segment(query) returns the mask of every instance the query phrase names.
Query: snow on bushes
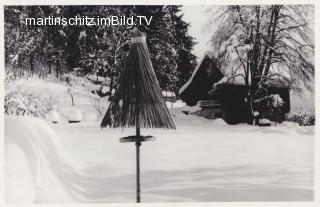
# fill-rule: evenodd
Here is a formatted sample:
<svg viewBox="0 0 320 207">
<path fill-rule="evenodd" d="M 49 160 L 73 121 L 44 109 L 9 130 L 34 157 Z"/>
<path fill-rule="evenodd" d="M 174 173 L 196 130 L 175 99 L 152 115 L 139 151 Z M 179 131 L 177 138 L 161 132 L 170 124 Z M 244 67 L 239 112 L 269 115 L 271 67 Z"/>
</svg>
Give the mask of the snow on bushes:
<svg viewBox="0 0 320 207">
<path fill-rule="evenodd" d="M 42 94 L 32 91 L 21 88 L 20 87 L 12 86 L 6 90 L 5 101 L 4 106 L 6 114 L 17 115 L 28 115 L 36 117 L 45 118 L 48 112 L 56 108 L 59 104 L 59 99 L 56 98 L 47 94 Z"/>
<path fill-rule="evenodd" d="M 79 78 L 75 75 L 72 73 L 66 73 L 68 74 L 64 74 L 61 78 L 63 82 L 64 80 L 65 84 L 66 82 L 67 92 L 71 99 L 73 107 L 75 105 L 74 100 L 74 96 L 76 95 L 76 91 L 75 88 L 79 83 Z"/>
<path fill-rule="evenodd" d="M 5 72 L 5 87 L 4 108 L 5 114 L 12 115 L 28 115 L 36 117 L 45 118 L 48 112 L 57 108 L 59 104 L 59 99 L 50 95 L 36 92 L 31 90 L 26 89 L 18 85 L 13 74 L 10 70 L 6 69 Z"/>
<path fill-rule="evenodd" d="M 91 80 L 86 77 L 77 76 L 75 72 L 70 72 L 72 73 L 68 73 L 64 74 L 61 78 L 61 81 L 67 83 L 65 84 L 70 85 L 72 86 L 74 90 L 81 90 L 85 89 L 89 91 L 98 89 L 99 85 L 95 85 Z"/>
<path fill-rule="evenodd" d="M 308 126 L 315 125 L 315 111 L 314 106 L 312 107 L 301 107 L 294 109 L 296 110 L 292 112 L 288 115 L 287 120 L 288 121 L 295 122 L 299 123 L 300 126 Z"/>
<path fill-rule="evenodd" d="M 95 74 L 88 74 L 87 76 L 86 74 L 86 79 L 87 79 L 93 83 L 96 84 L 101 84 L 105 83 L 106 84 L 110 84 L 110 78 L 106 77 L 99 76 Z"/>
<path fill-rule="evenodd" d="M 60 119 L 60 117 L 58 113 L 55 111 L 53 110 L 49 112 L 47 116 L 47 118 L 50 122 L 55 123 L 59 123 Z"/>
<path fill-rule="evenodd" d="M 277 108 L 281 107 L 284 103 L 284 102 L 280 96 L 279 94 L 272 94 L 271 96 L 272 104 L 273 108 Z"/>
<path fill-rule="evenodd" d="M 264 119 L 260 119 L 259 124 L 261 126 L 270 126 L 271 125 L 271 121 L 269 119 L 263 118 Z"/>
<path fill-rule="evenodd" d="M 68 74 L 64 74 L 61 80 L 65 82 L 67 87 L 67 91 L 70 97 L 73 104 L 72 103 L 73 107 L 75 105 L 75 101 L 74 97 L 80 93 L 81 92 L 89 93 L 88 94 L 88 96 L 93 107 L 99 116 L 103 116 L 107 108 L 109 103 L 108 101 L 108 96 L 110 95 L 112 95 L 107 93 L 109 92 L 109 87 L 104 84 L 100 85 L 97 85 L 92 82 L 87 76 L 83 77 L 78 76 L 74 73 L 66 73 Z M 68 119 L 72 122 L 74 121 L 78 122 L 78 121 L 82 121 L 82 116 L 80 120 L 79 119 L 79 113 L 74 111 L 70 111 L 71 115 L 78 114 L 76 120 L 70 120 L 70 114 L 67 114 Z M 90 120 L 95 119 L 97 119 L 97 117 L 89 117 L 85 116 Z M 109 94 L 106 96 L 103 94 Z"/>
<path fill-rule="evenodd" d="M 107 97 L 102 97 L 91 95 L 90 94 L 89 98 L 91 102 L 93 107 L 100 117 L 102 117 L 105 113 L 110 103 L 109 102 Z"/>
<path fill-rule="evenodd" d="M 77 109 L 73 109 L 69 111 L 67 115 L 69 122 L 70 123 L 74 123 L 81 122 L 82 120 L 82 114 L 80 110 Z"/>
</svg>

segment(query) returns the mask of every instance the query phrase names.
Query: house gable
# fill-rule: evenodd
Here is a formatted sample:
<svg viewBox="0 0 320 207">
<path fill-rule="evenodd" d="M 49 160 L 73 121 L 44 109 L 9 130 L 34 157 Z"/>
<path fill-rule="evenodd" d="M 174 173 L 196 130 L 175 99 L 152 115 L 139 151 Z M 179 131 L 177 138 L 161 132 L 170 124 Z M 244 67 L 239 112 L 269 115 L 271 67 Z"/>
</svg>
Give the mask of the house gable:
<svg viewBox="0 0 320 207">
<path fill-rule="evenodd" d="M 194 71 L 191 77 L 181 88 L 179 92 L 180 98 L 188 104 L 186 105 L 192 106 L 196 105 L 199 100 L 209 99 L 210 95 L 209 92 L 214 84 L 220 80 L 224 75 L 218 67 L 217 61 L 209 51 L 203 57 Z"/>
</svg>

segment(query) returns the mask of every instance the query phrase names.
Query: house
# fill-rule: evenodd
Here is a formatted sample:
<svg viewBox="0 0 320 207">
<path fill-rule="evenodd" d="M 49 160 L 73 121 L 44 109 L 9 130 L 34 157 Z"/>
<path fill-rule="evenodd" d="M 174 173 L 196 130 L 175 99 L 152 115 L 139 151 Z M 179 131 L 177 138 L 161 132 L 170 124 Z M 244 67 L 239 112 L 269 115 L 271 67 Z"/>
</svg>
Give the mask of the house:
<svg viewBox="0 0 320 207">
<path fill-rule="evenodd" d="M 202 110 L 195 113 L 210 119 L 219 118 L 223 118 L 228 124 L 247 123 L 252 123 L 253 119 L 251 111 L 251 107 L 247 99 L 250 87 L 238 78 L 229 78 L 225 76 L 218 66 L 217 61 L 211 53 L 207 51 L 194 71 L 191 77 L 182 87 L 179 92 L 180 98 L 189 106 L 194 106 L 198 104 Z M 257 90 L 255 101 L 253 105 L 253 111 L 259 112 L 257 117 L 261 119 L 264 118 L 281 123 L 285 118 L 285 114 L 290 111 L 290 90 L 289 86 L 280 81 L 266 81 L 261 89 Z M 280 103 L 281 100 L 281 105 L 275 109 L 272 97 L 277 97 Z"/>
<path fill-rule="evenodd" d="M 217 66 L 217 61 L 211 52 L 206 52 L 200 61 L 198 65 L 194 71 L 190 79 L 181 87 L 179 91 L 179 95 L 182 99 L 187 105 L 192 106 L 196 105 L 198 101 L 203 100 L 209 100 L 212 98 L 208 92 L 212 89 L 213 84 L 221 80 L 224 76 L 223 74 Z"/>
</svg>

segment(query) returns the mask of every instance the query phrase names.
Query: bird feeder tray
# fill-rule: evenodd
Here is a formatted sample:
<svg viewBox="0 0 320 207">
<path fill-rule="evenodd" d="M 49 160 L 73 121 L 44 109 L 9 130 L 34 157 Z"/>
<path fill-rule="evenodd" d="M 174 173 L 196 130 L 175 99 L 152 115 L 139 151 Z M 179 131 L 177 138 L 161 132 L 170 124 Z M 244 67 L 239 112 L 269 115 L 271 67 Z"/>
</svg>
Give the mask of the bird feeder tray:
<svg viewBox="0 0 320 207">
<path fill-rule="evenodd" d="M 131 136 L 120 138 L 120 143 L 131 142 L 141 141 L 139 142 L 147 141 L 155 141 L 156 139 L 155 137 L 148 135 L 146 136 Z"/>
</svg>

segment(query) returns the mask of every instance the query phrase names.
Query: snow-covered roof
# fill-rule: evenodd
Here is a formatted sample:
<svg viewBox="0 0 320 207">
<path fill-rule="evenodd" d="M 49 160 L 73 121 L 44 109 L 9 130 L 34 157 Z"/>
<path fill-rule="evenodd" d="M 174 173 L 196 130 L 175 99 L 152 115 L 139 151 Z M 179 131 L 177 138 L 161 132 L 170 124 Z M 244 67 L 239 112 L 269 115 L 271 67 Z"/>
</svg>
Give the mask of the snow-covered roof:
<svg viewBox="0 0 320 207">
<path fill-rule="evenodd" d="M 240 74 L 236 74 L 236 75 L 230 77 L 226 76 L 224 76 L 221 80 L 217 82 L 213 85 L 213 89 L 214 89 L 219 86 L 225 84 L 243 85 L 247 84 L 245 82 L 244 75 Z M 290 86 L 288 80 L 279 78 L 281 79 L 268 79 L 262 84 L 266 85 L 285 88 Z M 250 81 L 249 84 L 250 86 Z"/>
<path fill-rule="evenodd" d="M 290 87 L 290 80 L 285 78 L 282 78 L 278 79 L 269 79 L 264 82 L 265 85 L 269 85 L 270 87 L 272 85 L 277 87 L 288 88 Z"/>
<path fill-rule="evenodd" d="M 208 57 L 211 59 L 214 57 L 213 53 L 210 51 L 206 51 L 205 53 L 200 60 L 196 68 L 193 72 L 191 78 L 180 88 L 179 93 L 180 95 L 192 82 L 194 77 L 197 73 L 205 58 Z"/>
<path fill-rule="evenodd" d="M 240 85 L 245 85 L 245 81 L 243 77 L 244 76 L 239 75 L 237 76 L 233 76 L 231 77 L 225 76 L 219 81 L 214 84 L 214 86 L 222 84 L 228 84 L 228 83 Z"/>
</svg>

